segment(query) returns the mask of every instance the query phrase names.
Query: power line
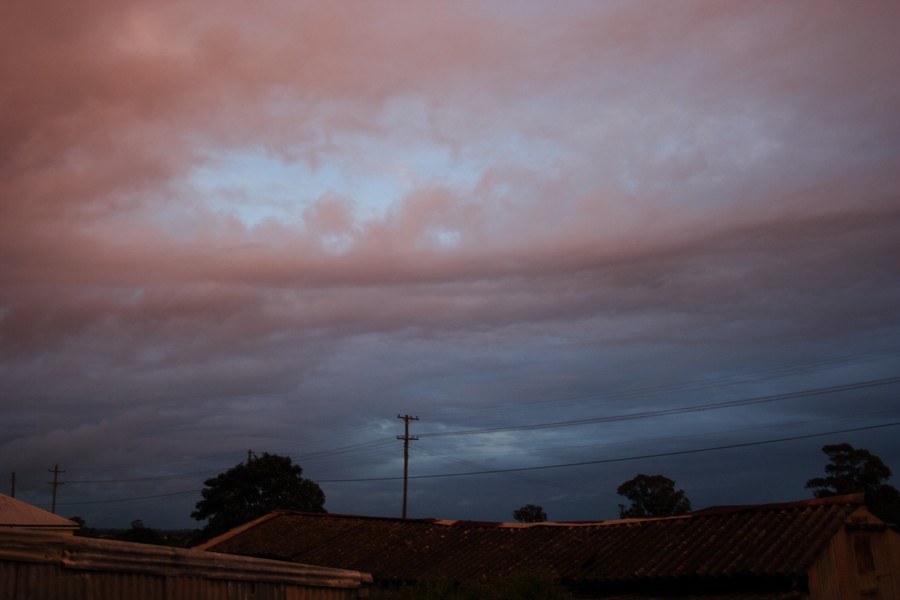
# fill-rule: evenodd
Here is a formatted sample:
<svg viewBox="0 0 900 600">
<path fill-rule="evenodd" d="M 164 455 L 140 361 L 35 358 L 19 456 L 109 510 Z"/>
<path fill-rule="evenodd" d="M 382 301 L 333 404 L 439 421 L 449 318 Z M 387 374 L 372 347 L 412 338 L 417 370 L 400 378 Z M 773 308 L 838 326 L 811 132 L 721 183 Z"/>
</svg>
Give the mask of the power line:
<svg viewBox="0 0 900 600">
<path fill-rule="evenodd" d="M 416 438 L 427 438 L 547 429 L 650 418 L 660 416 L 698 412 L 765 403 L 866 388 L 888 385 L 900 382 L 900 377 L 892 377 L 785 393 L 702 405 L 696 405 L 602 417 L 504 427 L 444 432 L 422 433 Z M 148 481 L 159 481 L 220 473 L 228 467 L 213 470 L 138 478 L 73 481 L 67 481 L 66 484 L 100 484 L 133 483 Z M 353 444 L 326 450 L 299 455 L 298 459 L 308 459 L 331 454 L 347 453 L 392 444 L 391 439 L 378 439 L 372 441 Z M 356 481 L 358 480 L 329 480 L 333 481 Z M 368 478 L 357 481 L 368 481 Z"/>
<path fill-rule="evenodd" d="M 523 431 L 567 427 L 598 423 L 623 421 L 736 407 L 888 385 L 900 382 L 899 376 L 758 397 L 716 403 L 584 419 L 472 430 L 426 433 L 409 438 L 484 434 L 512 431 Z M 891 423 L 883 425 L 741 444 L 606 460 L 512 469 L 491 469 L 474 472 L 414 476 L 413 478 L 429 478 L 512 472 L 642 459 L 757 445 L 897 425 Z M 147 482 L 199 476 L 221 472 L 221 468 L 213 470 L 138 478 L 70 481 L 65 482 L 71 484 L 103 484 Z M 344 454 L 386 445 L 392 443 L 387 439 L 379 439 L 301 455 L 300 459 L 312 459 L 327 455 Z M 66 505 L 123 502 L 197 493 L 202 490 L 191 490 L 179 493 L 77 503 L 62 503 Z M 774 371 L 791 373 L 812 365 L 841 363 L 842 358 L 834 358 Z M 672 389 L 673 385 L 664 385 L 610 395 L 614 397 L 634 395 L 644 392 Z M 365 481 L 396 480 L 396 477 L 317 480 L 326 483 Z M 849 358 L 866 358 L 895 352 L 895 348 L 876 352 L 859 354 Z M 708 387 L 722 380 L 699 382 L 696 387 Z M 66 471 L 57 471 L 53 490 L 64 482 L 58 482 L 58 474 Z"/>
<path fill-rule="evenodd" d="M 886 378 L 852 383 L 751 398 L 700 405 L 695 405 L 610 416 L 513 426 L 444 432 L 422 433 L 419 437 L 426 438 L 465 435 L 474 435 L 503 432 L 545 429 L 630 420 L 696 412 L 759 404 L 831 393 L 855 390 L 900 383 L 900 377 Z"/>
<path fill-rule="evenodd" d="M 74 480 L 65 482 L 69 484 L 108 484 L 162 481 L 187 478 L 206 475 L 218 474 L 230 468 L 229 465 L 215 469 L 166 475 L 119 479 L 87 480 Z M 322 456 L 333 455 L 388 445 L 394 442 L 390 439 L 380 439 L 372 441 L 359 443 L 292 457 L 294 461 Z"/>
<path fill-rule="evenodd" d="M 828 366 L 855 365 L 882 360 L 900 353 L 900 347 L 889 347 L 850 355 L 834 356 L 814 361 L 762 370 L 682 382 L 661 383 L 657 385 L 632 388 L 600 394 L 581 395 L 560 399 L 517 402 L 515 408 L 544 408 L 566 406 L 609 400 L 618 400 L 670 392 L 681 392 L 723 387 L 744 383 L 750 383 L 773 379 L 815 371 L 822 367 Z M 502 408 L 506 405 L 494 405 L 466 409 L 469 411 Z M 454 414 L 458 414 L 460 409 L 453 407 Z"/>
<path fill-rule="evenodd" d="M 63 483 L 59 481 L 59 474 L 67 472 L 59 469 L 58 464 L 56 464 L 53 469 L 48 469 L 49 472 L 53 473 L 53 481 L 49 482 L 52 486 L 52 505 L 51 512 L 55 514 L 56 513 L 57 499 L 57 492 L 58 486 L 63 485 Z"/>
<path fill-rule="evenodd" d="M 463 459 L 455 457 L 425 448 L 419 447 L 417 450 L 446 460 L 452 462 L 484 471 L 491 471 L 492 467 Z M 555 488 L 556 489 L 563 488 L 583 493 L 592 493 L 587 490 L 569 485 L 561 484 L 558 482 L 552 482 L 536 478 L 537 477 L 523 475 L 515 473 L 510 473 L 511 476 L 526 482 Z"/>
<path fill-rule="evenodd" d="M 223 469 L 217 469 L 205 471 L 168 475 L 141 477 L 137 478 L 121 479 L 91 480 L 83 480 L 67 481 L 68 484 L 99 484 L 122 483 L 150 482 L 155 481 L 162 481 L 194 477 L 202 475 L 207 475 L 216 473 L 220 473 Z"/>
<path fill-rule="evenodd" d="M 821 437 L 831 435 L 898 426 L 900 422 L 889 423 L 817 433 L 766 440 L 725 445 L 702 448 L 634 456 L 538 466 L 443 474 L 420 475 L 409 477 L 413 479 L 429 479 L 464 476 L 509 473 L 572 467 L 621 462 L 690 454 L 731 449 Z M 319 480 L 320 483 L 336 483 L 398 480 L 398 477 Z"/>
<path fill-rule="evenodd" d="M 900 408 L 896 409 L 861 412 L 856 412 L 852 414 L 841 414 L 818 418 L 762 423 L 747 427 L 742 427 L 727 429 L 717 428 L 713 431 L 704 430 L 673 435 L 660 436 L 656 435 L 648 438 L 629 438 L 628 442 L 647 444 L 661 444 L 665 442 L 683 444 L 711 436 L 732 437 L 740 433 L 750 437 L 751 433 L 763 430 L 774 435 L 776 427 L 782 431 L 796 431 L 800 426 L 808 429 L 836 421 L 842 424 L 848 424 L 852 421 L 864 422 L 883 421 L 900 417 Z M 594 440 L 584 444 L 563 443 L 552 445 L 541 445 L 542 451 L 588 449 L 595 449 L 605 444 Z"/>
<path fill-rule="evenodd" d="M 888 347 L 866 352 L 826 358 L 821 360 L 739 375 L 682 383 L 672 383 L 620 391 L 596 396 L 584 396 L 560 400 L 516 404 L 519 408 L 523 406 L 548 406 L 574 404 L 590 401 L 627 398 L 666 391 L 684 391 L 714 387 L 749 380 L 765 379 L 807 371 L 820 366 L 840 364 L 855 364 L 880 360 L 900 352 L 900 348 Z M 785 395 L 690 407 L 684 407 L 667 411 L 652 411 L 591 419 L 453 432 L 423 433 L 420 437 L 435 437 L 563 427 L 594 423 L 620 421 L 713 409 L 765 401 L 772 401 L 842 390 L 837 388 L 822 388 L 789 395 Z M 167 475 L 117 479 L 67 481 L 68 484 L 102 484 L 152 482 L 220 473 L 230 467 L 224 466 L 217 469 Z M 391 439 L 382 438 L 376 440 L 302 454 L 286 451 L 297 460 L 309 460 L 325 456 L 329 457 L 391 444 Z M 895 382 L 900 378 L 876 380 L 876 385 L 884 385 Z M 231 452 L 205 456 L 207 458 L 230 455 Z"/>
<path fill-rule="evenodd" d="M 392 444 L 394 440 L 385 438 L 364 442 L 362 442 L 341 447 L 328 450 L 317 451 L 304 454 L 295 455 L 295 460 L 308 459 L 312 459 L 324 456 L 330 457 L 339 454 L 345 453 Z"/>
<path fill-rule="evenodd" d="M 691 454 L 755 446 L 848 433 L 899 426 L 899 422 L 895 422 L 809 434 L 756 441 L 684 450 L 615 458 L 527 467 L 483 470 L 468 472 L 441 474 L 415 475 L 408 478 L 412 479 L 431 479 L 453 477 L 510 473 L 613 463 Z M 136 497 L 89 501 L 60 503 L 61 506 L 75 506 L 127 502 L 200 493 L 203 489 L 193 489 L 180 492 Z M 393 481 L 401 480 L 403 477 L 375 477 L 371 478 L 319 479 L 316 483 L 339 483 Z"/>
<path fill-rule="evenodd" d="M 179 492 L 137 497 L 101 500 L 89 501 L 60 503 L 62 505 L 67 506 L 101 504 L 110 503 L 127 502 L 176 496 L 200 493 L 202 489 L 193 489 Z"/>
</svg>

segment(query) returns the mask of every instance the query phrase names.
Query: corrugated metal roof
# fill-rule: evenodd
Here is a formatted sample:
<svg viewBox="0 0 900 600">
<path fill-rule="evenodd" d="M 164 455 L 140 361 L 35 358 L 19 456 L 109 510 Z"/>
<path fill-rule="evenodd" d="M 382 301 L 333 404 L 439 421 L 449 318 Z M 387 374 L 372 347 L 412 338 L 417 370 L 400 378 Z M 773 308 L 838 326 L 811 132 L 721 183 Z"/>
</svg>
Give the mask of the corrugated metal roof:
<svg viewBox="0 0 900 600">
<path fill-rule="evenodd" d="M 371 575 L 351 570 L 299 564 L 212 552 L 127 542 L 70 536 L 63 536 L 40 532 L 0 530 L 0 562 L 44 564 L 60 567 L 71 572 L 95 572 L 192 578 L 215 580 L 298 584 L 313 587 L 355 589 L 371 581 Z"/>
<path fill-rule="evenodd" d="M 94 600 L 104 599 L 155 600 L 169 599 L 212 600 L 232 599 L 279 600 L 355 600 L 368 596 L 366 587 L 373 581 L 369 574 L 352 571 L 192 550 L 28 531 L 0 529 L 0 599 L 39 599 Z"/>
<path fill-rule="evenodd" d="M 861 508 L 862 496 L 858 495 L 783 504 L 713 508 L 679 517 L 584 523 L 503 524 L 425 519 L 394 519 L 279 511 L 202 545 L 203 549 L 365 571 L 382 580 L 418 580 L 438 578 L 461 580 L 498 577 L 524 570 L 544 570 L 563 580 L 612 584 L 642 581 L 695 580 L 805 576 L 809 567 L 852 513 Z"/>
<path fill-rule="evenodd" d="M 78 525 L 72 521 L 24 502 L 15 498 L 0 493 L 0 526 L 9 527 L 21 527 L 67 529 L 77 529 Z"/>
</svg>

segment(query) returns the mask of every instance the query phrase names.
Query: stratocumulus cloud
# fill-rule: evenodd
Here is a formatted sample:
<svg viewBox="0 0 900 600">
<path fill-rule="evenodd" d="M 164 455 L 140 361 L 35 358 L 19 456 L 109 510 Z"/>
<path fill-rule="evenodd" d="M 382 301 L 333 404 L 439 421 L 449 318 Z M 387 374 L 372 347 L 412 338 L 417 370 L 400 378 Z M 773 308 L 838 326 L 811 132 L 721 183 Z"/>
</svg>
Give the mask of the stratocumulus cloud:
<svg viewBox="0 0 900 600">
<path fill-rule="evenodd" d="M 887 379 L 897 371 L 900 292 L 900 80 L 900 8 L 887 1 L 852 7 L 840 2 L 686 3 L 388 3 L 274 2 L 253 10 L 238 2 L 6 2 L 0 9 L 0 386 L 5 418 L 0 432 L 1 468 L 18 473 L 20 494 L 39 504 L 47 501 L 46 468 L 59 463 L 68 471 L 65 511 L 119 524 L 146 517 L 150 525 L 185 524 L 203 478 L 241 460 L 248 448 L 289 453 L 325 487 L 331 511 L 395 514 L 396 481 L 343 481 L 398 474 L 397 412 L 421 415 L 416 470 L 420 475 L 572 463 L 671 451 L 673 456 L 533 474 L 420 480 L 410 506 L 418 516 L 506 519 L 522 503 L 542 503 L 553 518 L 608 518 L 616 508 L 615 485 L 641 470 L 675 475 L 697 505 L 802 498 L 804 480 L 820 473 L 822 443 L 852 439 L 899 465 L 893 383 L 745 407 L 532 431 L 524 426 Z M 877 425 L 881 429 L 798 440 L 786 459 L 783 444 L 678 458 L 684 449 Z M 503 431 L 428 438 L 428 434 L 489 428 Z M 760 473 L 778 455 L 779 473 Z"/>
</svg>

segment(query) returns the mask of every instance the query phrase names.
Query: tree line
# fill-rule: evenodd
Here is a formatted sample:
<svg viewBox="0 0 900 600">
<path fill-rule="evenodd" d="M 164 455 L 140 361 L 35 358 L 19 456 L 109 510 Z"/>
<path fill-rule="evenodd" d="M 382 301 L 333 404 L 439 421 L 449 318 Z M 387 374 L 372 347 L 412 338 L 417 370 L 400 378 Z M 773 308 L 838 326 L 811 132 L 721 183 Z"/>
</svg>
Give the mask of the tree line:
<svg viewBox="0 0 900 600">
<path fill-rule="evenodd" d="M 318 484 L 302 476 L 303 470 L 287 456 L 264 453 L 259 456 L 251 454 L 247 460 L 206 481 L 191 518 L 207 522 L 193 542 L 209 539 L 278 509 L 325 513 L 325 495 Z M 900 492 L 887 482 L 893 473 L 879 457 L 866 450 L 844 443 L 824 446 L 822 450 L 828 458 L 824 476 L 809 479 L 805 486 L 818 498 L 862 492 L 872 513 L 888 523 L 900 524 Z M 627 500 L 627 504 L 619 504 L 619 517 L 624 518 L 644 518 L 687 514 L 693 509 L 685 491 L 676 487 L 675 481 L 661 474 L 639 474 L 618 486 L 617 493 Z M 121 535 L 120 539 L 150 543 L 166 543 L 165 539 L 136 519 L 132 524 L 132 529 Z M 542 506 L 527 504 L 513 511 L 513 518 L 519 522 L 530 523 L 547 521 L 548 516 Z M 83 525 L 81 518 L 72 517 Z"/>
<path fill-rule="evenodd" d="M 828 457 L 824 477 L 817 477 L 807 480 L 805 487 L 812 490 L 814 497 L 821 498 L 864 492 L 866 505 L 874 515 L 886 522 L 894 524 L 900 523 L 900 492 L 887 482 L 892 473 L 882 459 L 865 449 L 858 449 L 846 443 L 823 446 L 822 450 Z M 619 504 L 620 518 L 642 518 L 683 515 L 692 511 L 691 503 L 683 489 L 676 489 L 675 481 L 662 475 L 640 474 L 618 486 L 617 493 L 629 500 L 629 504 Z M 513 517 L 519 522 L 539 522 L 548 520 L 542 506 L 528 504 L 513 512 Z"/>
</svg>

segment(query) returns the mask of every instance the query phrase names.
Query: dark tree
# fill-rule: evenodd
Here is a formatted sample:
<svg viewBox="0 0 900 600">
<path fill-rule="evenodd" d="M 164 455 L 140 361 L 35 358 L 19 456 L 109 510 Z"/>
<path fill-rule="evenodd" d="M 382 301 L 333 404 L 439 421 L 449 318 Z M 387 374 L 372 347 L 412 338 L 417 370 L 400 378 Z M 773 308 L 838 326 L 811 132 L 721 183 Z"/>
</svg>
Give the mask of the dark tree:
<svg viewBox="0 0 900 600">
<path fill-rule="evenodd" d="M 303 478 L 301 467 L 292 463 L 290 457 L 266 453 L 239 464 L 213 478 L 206 480 L 202 496 L 191 516 L 198 520 L 209 519 L 201 535 L 207 538 L 224 533 L 237 526 L 263 516 L 277 509 L 290 509 L 311 512 L 324 512 L 325 494 L 315 482 Z"/>
<path fill-rule="evenodd" d="M 838 495 L 863 492 L 865 496 L 865 501 L 871 512 L 883 520 L 893 523 L 900 523 L 900 492 L 887 482 L 892 473 L 879 457 L 864 449 L 858 449 L 846 443 L 831 445 L 826 445 L 821 449 L 828 457 L 830 462 L 825 467 L 826 476 L 813 478 L 806 482 L 806 487 L 812 489 L 815 497 L 822 498 Z"/>
<path fill-rule="evenodd" d="M 617 489 L 618 494 L 627 498 L 632 503 L 629 507 L 619 504 L 620 518 L 638 518 L 679 515 L 691 512 L 691 504 L 683 490 L 676 490 L 674 481 L 662 475 L 650 475 L 640 474 L 632 479 L 621 484 Z"/>
<path fill-rule="evenodd" d="M 115 540 L 157 545 L 166 545 L 166 541 L 160 533 L 153 529 L 146 527 L 141 519 L 137 519 L 131 522 L 131 529 L 123 531 L 115 536 Z"/>
<path fill-rule="evenodd" d="M 515 520 L 519 522 L 528 523 L 543 522 L 547 521 L 547 514 L 541 506 L 532 504 L 528 504 L 514 511 L 513 515 Z"/>
<path fill-rule="evenodd" d="M 75 536 L 84 537 L 98 537 L 98 531 L 94 528 L 87 526 L 86 521 L 82 517 L 78 516 L 73 516 L 68 519 L 78 524 L 79 528 L 74 533 Z"/>
</svg>

